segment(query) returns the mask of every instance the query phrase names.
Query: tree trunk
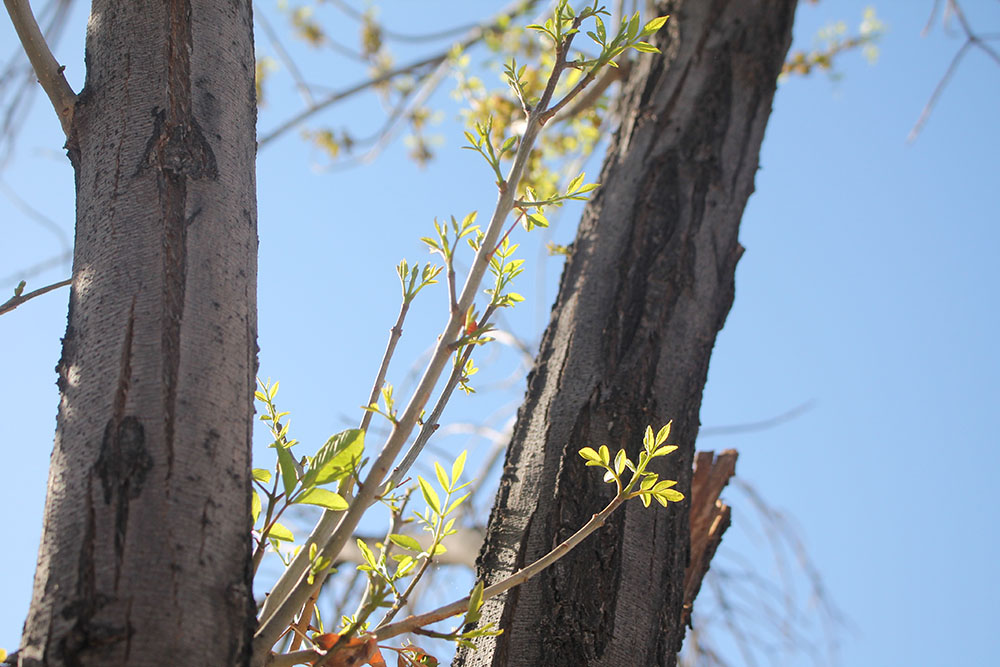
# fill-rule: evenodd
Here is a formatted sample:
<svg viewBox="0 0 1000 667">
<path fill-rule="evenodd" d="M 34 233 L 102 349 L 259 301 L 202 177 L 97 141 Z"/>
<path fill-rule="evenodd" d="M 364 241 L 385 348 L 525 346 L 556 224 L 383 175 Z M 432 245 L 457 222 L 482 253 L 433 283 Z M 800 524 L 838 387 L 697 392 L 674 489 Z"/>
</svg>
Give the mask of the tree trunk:
<svg viewBox="0 0 1000 667">
<path fill-rule="evenodd" d="M 639 59 L 624 89 L 622 125 L 609 150 L 596 197 L 587 206 L 515 427 L 479 567 L 488 585 L 537 559 L 579 528 L 611 499 L 614 490 L 576 454 L 582 446 L 626 447 L 635 460 L 647 425 L 655 429 L 672 419 L 675 454 L 656 460 L 661 477 L 678 480 L 680 490 L 689 493 L 699 411 L 711 350 L 733 301 L 735 267 L 742 250 L 738 242 L 738 225 L 753 186 L 759 152 L 779 72 L 790 41 L 796 0 L 678 0 L 658 3 L 659 14 L 672 14 L 656 42 L 664 54 Z M 646 508 L 634 500 L 573 552 L 537 578 L 484 605 L 483 621 L 498 623 L 504 634 L 478 642 L 478 651 L 460 651 L 455 665 L 674 665 L 685 633 L 681 620 L 689 536 L 687 504 Z"/>
<path fill-rule="evenodd" d="M 33 596 L 19 655 L 21 665 L 210 665 L 214 667 L 247 664 L 255 616 L 250 577 L 250 461 L 256 350 L 256 297 L 255 106 L 251 5 L 250 0 L 94 0 L 88 28 L 85 87 L 77 103 L 68 149 L 76 174 L 77 213 L 73 279 L 68 325 L 57 370 L 61 398 Z"/>
</svg>

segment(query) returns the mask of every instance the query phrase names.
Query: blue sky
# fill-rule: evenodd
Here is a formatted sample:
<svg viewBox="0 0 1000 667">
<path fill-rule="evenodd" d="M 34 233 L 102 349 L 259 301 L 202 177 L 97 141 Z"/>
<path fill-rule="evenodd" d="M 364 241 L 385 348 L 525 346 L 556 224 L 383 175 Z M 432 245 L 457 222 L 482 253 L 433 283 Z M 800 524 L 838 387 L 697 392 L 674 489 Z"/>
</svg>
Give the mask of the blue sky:
<svg viewBox="0 0 1000 667">
<path fill-rule="evenodd" d="M 931 1 L 883 0 L 874 5 L 888 28 L 874 67 L 854 53 L 842 58 L 837 81 L 823 75 L 786 80 L 779 88 L 740 238 L 747 250 L 738 268 L 736 301 L 713 355 L 702 413 L 703 448 L 739 448 L 738 474 L 793 520 L 830 596 L 845 617 L 838 662 L 845 665 L 986 665 L 1000 652 L 996 627 L 1000 574 L 992 492 L 1000 465 L 994 421 L 1000 406 L 996 284 L 1000 180 L 1000 67 L 974 50 L 967 55 L 916 142 L 906 137 L 961 41 L 938 23 L 921 39 Z M 443 111 L 437 160 L 422 169 L 405 159 L 406 147 L 396 141 L 369 167 L 330 171 L 322 155 L 292 133 L 262 150 L 258 159 L 261 375 L 281 379 L 280 405 L 293 413 L 293 433 L 308 449 L 356 421 L 398 306 L 398 259 L 426 261 L 418 238 L 430 232 L 432 218 L 490 210 L 495 198 L 488 170 L 462 143 L 449 81 L 432 102 Z M 54 370 L 65 325 L 67 292 L 61 289 L 0 317 L 0 402 L 8 411 L 6 449 L 8 476 L 0 491 L 7 541 L 0 573 L 0 647 L 16 645 L 30 596 L 57 399 Z M 15 156 L 0 173 L 1 182 L 71 235 L 73 214 L 72 171 L 62 154 L 58 123 L 39 95 Z M 14 273 L 61 252 L 57 235 L 30 220 L 0 190 L 0 290 L 12 290 Z M 546 321 L 561 264 L 538 251 L 545 234 L 518 238 L 530 266 L 518 290 L 529 299 L 503 323 L 534 346 Z M 413 32 L 464 22 L 501 3 L 385 2 L 383 16 L 388 27 Z M 719 557 L 732 564 L 746 558 L 760 575 L 778 577 L 767 544 L 748 529 L 757 521 L 746 497 L 733 489 L 734 523 Z M 410 320 L 389 379 L 405 388 L 408 369 L 432 342 L 442 319 L 443 297 L 436 291 L 422 297 Z M 504 388 L 454 399 L 448 420 L 499 426 L 509 418 L 523 391 L 523 380 Z M 820 26 L 838 18 L 855 27 L 866 3 L 828 1 L 799 8 L 795 47 L 808 48 Z M 338 88 L 362 79 L 363 72 L 327 54 L 322 57 L 289 43 L 301 56 L 308 78 Z M 383 117 L 379 103 L 367 96 L 331 109 L 320 121 L 364 133 Z M 301 100 L 279 72 L 260 117 L 261 134 L 301 106 Z M 83 9 L 78 6 L 57 54 L 76 88 L 82 80 Z M 1000 31 L 1000 2 L 967 0 L 966 13 L 983 32 Z M 806 403 L 809 409 L 771 429 L 726 435 L 712 428 L 767 420 Z M 436 443 L 442 459 L 468 446 L 475 461 L 490 446 L 481 439 L 450 437 Z M 571 240 L 576 216 L 568 209 L 550 233 L 558 243 Z M 516 370 L 516 355 L 506 352 L 486 372 L 501 379 Z M 31 278 L 30 289 L 67 277 L 63 265 Z M 339 20 L 346 43 L 357 27 L 328 6 L 319 16 Z M 810 623 L 805 578 L 796 577 L 804 623 Z M 807 655 L 782 653 L 776 664 L 814 664 Z M 0 20 L 0 44 L 13 44 L 12 29 Z M 272 5 L 263 5 L 271 20 L 280 23 Z M 260 53 L 271 49 L 259 33 Z M 599 161 L 586 167 L 596 179 Z"/>
</svg>

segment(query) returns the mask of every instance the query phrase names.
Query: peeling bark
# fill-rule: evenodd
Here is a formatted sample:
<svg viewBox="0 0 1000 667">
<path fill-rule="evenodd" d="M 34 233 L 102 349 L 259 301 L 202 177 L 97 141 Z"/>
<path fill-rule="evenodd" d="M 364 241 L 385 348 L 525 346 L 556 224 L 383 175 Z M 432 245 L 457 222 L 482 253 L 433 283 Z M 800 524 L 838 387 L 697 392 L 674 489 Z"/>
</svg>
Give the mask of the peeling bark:
<svg viewBox="0 0 1000 667">
<path fill-rule="evenodd" d="M 87 36 L 87 82 L 78 99 L 67 146 L 76 173 L 77 221 L 69 320 L 57 372 L 61 398 L 32 603 L 18 656 L 22 665 L 247 665 L 255 615 L 250 578 L 250 460 L 256 349 L 256 301 L 255 104 L 251 6 L 247 0 L 170 0 L 160 3 L 94 0 Z"/>
<path fill-rule="evenodd" d="M 753 185 L 762 140 L 782 62 L 790 42 L 795 0 L 678 0 L 658 3 L 658 13 L 672 16 L 654 42 L 664 54 L 639 59 L 624 90 L 622 125 L 609 149 L 597 194 L 586 208 L 516 424 L 478 569 L 489 585 L 539 558 L 578 528 L 609 501 L 614 491 L 576 453 L 581 446 L 626 447 L 634 459 L 648 423 L 657 428 L 672 418 L 676 454 L 656 460 L 661 477 L 679 480 L 679 488 L 688 494 L 701 399 L 711 351 L 734 298 L 734 269 L 743 250 L 738 241 L 739 222 Z M 497 623 L 505 633 L 478 641 L 478 651 L 460 651 L 454 665 L 674 665 L 683 639 L 684 574 L 688 559 L 688 506 L 649 509 L 632 502 L 573 552 L 537 578 L 483 606 L 483 621 Z"/>
</svg>

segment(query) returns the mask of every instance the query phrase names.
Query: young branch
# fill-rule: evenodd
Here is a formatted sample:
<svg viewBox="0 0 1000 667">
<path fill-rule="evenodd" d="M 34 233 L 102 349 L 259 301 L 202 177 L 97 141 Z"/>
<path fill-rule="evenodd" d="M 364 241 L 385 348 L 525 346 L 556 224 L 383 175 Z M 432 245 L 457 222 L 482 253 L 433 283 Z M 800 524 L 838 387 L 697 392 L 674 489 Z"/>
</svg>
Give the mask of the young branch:
<svg viewBox="0 0 1000 667">
<path fill-rule="evenodd" d="M 63 67 L 58 64 L 50 50 L 40 30 L 27 0 L 3 0 L 22 46 L 43 89 L 48 96 L 59 118 L 64 134 L 69 137 L 74 109 L 77 97 L 63 75 Z"/>
<path fill-rule="evenodd" d="M 592 533 L 605 524 L 607 519 L 627 498 L 627 494 L 618 494 L 602 511 L 596 514 L 579 530 L 540 559 L 500 581 L 484 589 L 482 599 L 485 601 L 527 581 L 563 557 Z M 374 635 L 380 640 L 385 640 L 468 611 L 470 596 L 461 599 L 427 613 L 416 616 L 410 616 L 401 621 L 375 629 Z"/>
<path fill-rule="evenodd" d="M 25 302 L 29 300 L 64 286 L 70 285 L 73 279 L 67 279 L 62 281 L 33 291 L 26 294 L 15 295 L 0 305 L 0 316 L 13 310 Z"/>
</svg>

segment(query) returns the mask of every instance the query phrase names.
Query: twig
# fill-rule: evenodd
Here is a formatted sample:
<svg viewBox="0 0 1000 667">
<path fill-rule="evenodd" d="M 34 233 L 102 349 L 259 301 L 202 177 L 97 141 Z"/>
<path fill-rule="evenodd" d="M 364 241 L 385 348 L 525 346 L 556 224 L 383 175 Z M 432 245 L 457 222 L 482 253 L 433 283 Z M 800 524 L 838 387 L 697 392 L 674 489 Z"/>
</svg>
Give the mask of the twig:
<svg viewBox="0 0 1000 667">
<path fill-rule="evenodd" d="M 375 380 L 370 393 L 366 407 L 371 405 L 377 401 L 384 384 L 387 371 L 389 365 L 397 344 L 402 334 L 402 326 L 409 308 L 410 302 L 404 298 L 396 321 L 390 330 L 390 336 Z M 373 413 L 365 409 L 359 429 L 367 432 Z"/>
<path fill-rule="evenodd" d="M 579 530 L 544 556 L 526 567 L 485 589 L 482 598 L 484 602 L 512 588 L 525 582 L 563 557 L 587 537 L 603 525 L 607 519 L 626 499 L 625 494 L 619 494 L 600 512 L 596 514 Z M 385 640 L 468 611 L 470 596 L 461 599 L 427 613 L 415 616 L 410 616 L 399 622 L 377 629 L 374 633 L 379 640 Z"/>
<path fill-rule="evenodd" d="M 394 69 L 338 92 L 332 94 L 300 112 L 259 139 L 258 145 L 262 147 L 320 111 L 344 99 L 369 88 L 377 86 L 403 74 L 407 74 L 429 66 L 437 66 L 446 61 L 453 49 L 450 49 Z M 477 25 L 465 38 L 458 42 L 458 48 L 464 50 L 481 40 L 498 22 L 497 18 L 486 23 Z M 498 15 L 504 17 L 513 15 L 521 5 L 519 1 L 502 10 Z"/>
<path fill-rule="evenodd" d="M 2 304 L 0 304 L 0 316 L 13 310 L 25 302 L 29 300 L 64 286 L 70 285 L 73 279 L 66 279 L 66 280 L 35 290 L 26 294 L 23 294 L 12 297 Z"/>
<path fill-rule="evenodd" d="M 907 142 L 913 142 L 921 131 L 937 102 L 968 50 L 973 47 L 978 48 L 1000 66 L 1000 54 L 985 41 L 995 37 L 985 36 L 975 33 L 965 16 L 957 0 L 947 0 L 946 11 L 952 13 L 957 19 L 966 37 L 965 41 L 955 54 L 941 79 L 939 80 L 907 138 Z M 927 34 L 926 26 L 922 34 Z"/>
<path fill-rule="evenodd" d="M 294 60 L 284 47 L 279 37 L 265 14 L 255 3 L 254 12 L 254 19 L 259 22 L 279 58 L 288 69 L 290 74 L 305 102 L 310 105 L 315 104 L 314 97 L 308 84 L 304 79 Z"/>
<path fill-rule="evenodd" d="M 20 41 L 42 87 L 48 96 L 58 116 L 65 135 L 69 137 L 71 128 L 73 113 L 77 97 L 69 85 L 63 74 L 63 69 L 54 58 L 38 26 L 27 0 L 3 0 Z"/>
</svg>

